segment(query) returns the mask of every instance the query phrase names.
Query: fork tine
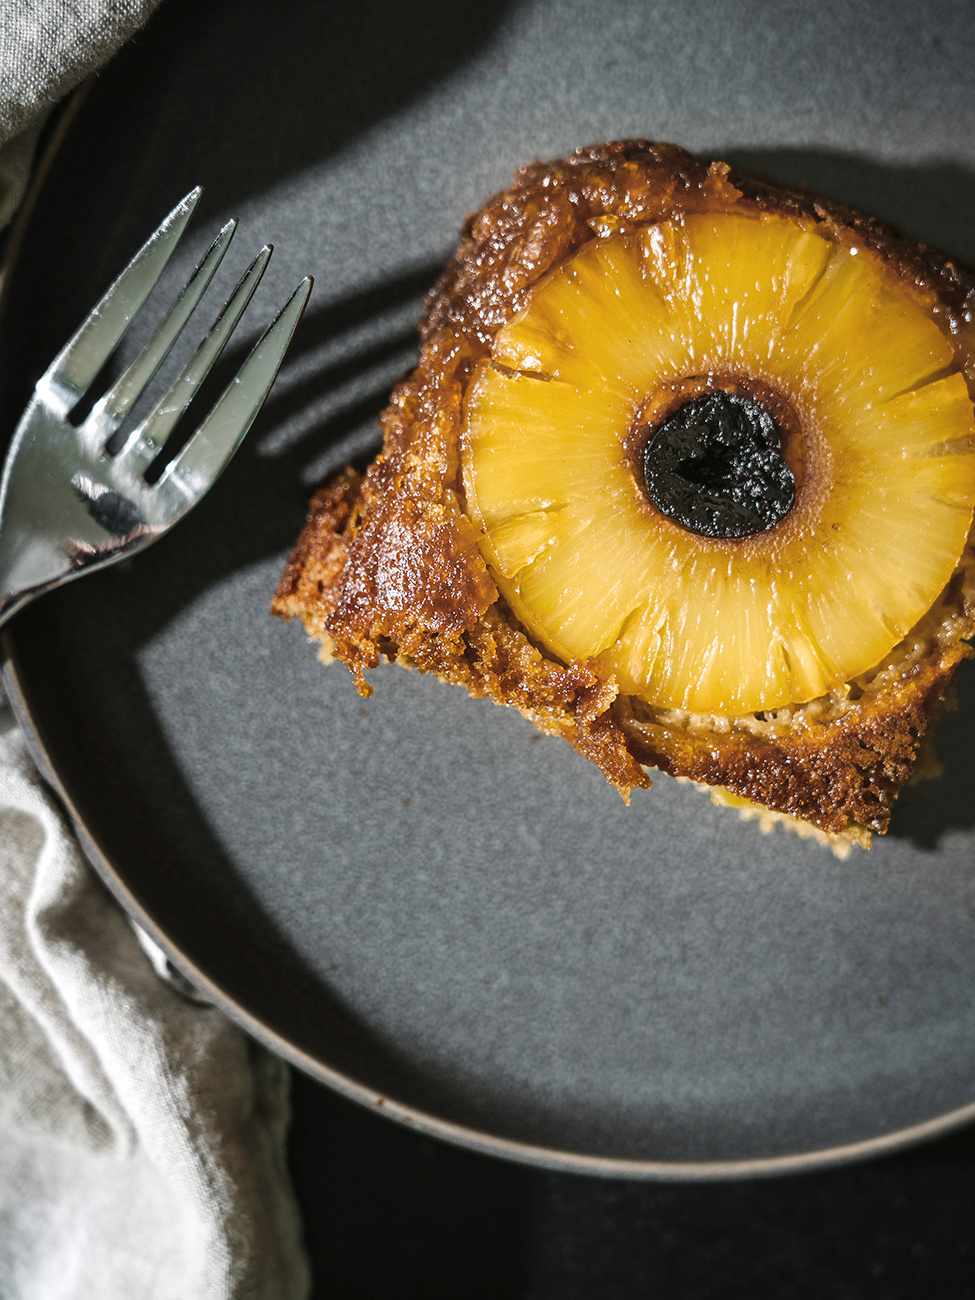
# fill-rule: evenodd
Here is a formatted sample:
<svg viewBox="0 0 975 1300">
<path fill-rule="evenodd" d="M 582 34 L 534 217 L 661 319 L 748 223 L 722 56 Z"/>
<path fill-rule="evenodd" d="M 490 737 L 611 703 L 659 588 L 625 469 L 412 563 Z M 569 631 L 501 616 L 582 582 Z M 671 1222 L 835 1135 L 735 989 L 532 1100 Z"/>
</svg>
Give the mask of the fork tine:
<svg viewBox="0 0 975 1300">
<path fill-rule="evenodd" d="M 202 187 L 196 187 L 168 215 L 109 288 L 56 358 L 38 384 L 54 401 L 59 399 L 66 412 L 82 396 L 117 345 L 128 326 L 156 283 L 185 229 L 202 193 Z"/>
<path fill-rule="evenodd" d="M 188 505 L 194 504 L 209 488 L 229 462 L 257 415 L 275 379 L 312 289 L 313 277 L 305 277 L 260 340 L 198 429 L 160 478 L 158 486 L 162 488 L 167 484 L 178 486 Z"/>
<path fill-rule="evenodd" d="M 221 262 L 236 229 L 236 219 L 225 224 L 144 348 L 108 392 L 97 403 L 83 426 L 84 432 L 98 446 L 102 445 L 122 422 L 164 360 L 205 291 Z"/>
<path fill-rule="evenodd" d="M 141 475 L 160 452 L 197 390 L 224 348 L 263 275 L 272 251 L 272 246 L 265 245 L 248 268 L 196 352 L 146 418 L 130 435 L 117 457 L 118 466 L 133 476 Z"/>
</svg>

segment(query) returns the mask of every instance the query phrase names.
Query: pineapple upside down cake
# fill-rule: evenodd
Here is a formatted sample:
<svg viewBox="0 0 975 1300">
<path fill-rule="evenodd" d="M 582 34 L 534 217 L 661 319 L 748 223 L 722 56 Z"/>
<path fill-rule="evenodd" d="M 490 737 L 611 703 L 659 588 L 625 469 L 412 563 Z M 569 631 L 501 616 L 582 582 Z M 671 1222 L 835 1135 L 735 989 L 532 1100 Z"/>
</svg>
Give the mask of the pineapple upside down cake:
<svg viewBox="0 0 975 1300">
<path fill-rule="evenodd" d="M 648 766 L 713 787 L 716 799 L 843 846 L 884 830 L 975 630 L 975 562 L 971 537 L 975 484 L 975 283 L 949 261 L 854 212 L 690 156 L 676 147 L 631 141 L 584 149 L 565 160 L 530 166 L 465 224 L 460 250 L 428 297 L 418 369 L 396 388 L 383 419 L 384 449 L 363 476 L 349 469 L 324 482 L 274 598 L 274 613 L 295 618 L 370 691 L 362 674 L 388 656 L 519 709 L 542 731 L 564 737 L 624 793 L 649 784 Z"/>
</svg>

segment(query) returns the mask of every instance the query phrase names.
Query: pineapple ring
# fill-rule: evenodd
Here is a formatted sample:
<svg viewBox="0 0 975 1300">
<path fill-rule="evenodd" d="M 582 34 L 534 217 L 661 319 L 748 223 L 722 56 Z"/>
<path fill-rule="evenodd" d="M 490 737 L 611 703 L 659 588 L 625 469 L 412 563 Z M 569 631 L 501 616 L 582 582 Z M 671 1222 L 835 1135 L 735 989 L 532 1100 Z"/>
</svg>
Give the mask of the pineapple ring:
<svg viewBox="0 0 975 1300">
<path fill-rule="evenodd" d="M 963 553 L 975 502 L 975 432 L 972 404 L 949 343 L 921 301 L 869 250 L 823 237 L 810 221 L 772 212 L 688 215 L 637 232 L 593 241 L 538 286 L 525 310 L 500 331 L 470 390 L 461 452 L 466 505 L 494 580 L 514 613 L 539 642 L 564 661 L 595 659 L 622 691 L 665 708 L 733 715 L 807 702 L 874 667 L 934 603 Z M 769 391 L 799 418 L 803 469 L 793 509 L 764 533 L 729 540 L 692 535 L 654 510 L 633 468 L 634 436 L 663 392 L 737 386 Z"/>
</svg>

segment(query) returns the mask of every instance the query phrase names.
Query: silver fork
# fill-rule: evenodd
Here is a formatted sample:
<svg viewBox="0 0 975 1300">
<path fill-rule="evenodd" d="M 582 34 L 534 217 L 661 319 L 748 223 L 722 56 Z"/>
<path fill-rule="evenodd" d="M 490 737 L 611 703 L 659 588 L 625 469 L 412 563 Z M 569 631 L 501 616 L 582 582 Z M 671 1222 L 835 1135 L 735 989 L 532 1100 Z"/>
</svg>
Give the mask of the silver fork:
<svg viewBox="0 0 975 1300">
<path fill-rule="evenodd" d="M 175 207 L 107 291 L 39 381 L 13 437 L 0 484 L 0 625 L 37 596 L 77 577 L 130 556 L 157 540 L 193 508 L 227 465 L 267 397 L 310 292 L 313 280 L 306 276 L 185 446 L 152 485 L 143 477 L 226 344 L 262 276 L 272 250 L 266 245 L 250 265 L 199 348 L 162 398 L 113 455 L 108 444 L 170 350 L 210 282 L 232 238 L 236 222 L 227 222 L 141 352 L 77 428 L 68 418 L 122 338 L 131 321 L 158 280 L 189 221 L 201 193 L 198 187 Z"/>
</svg>

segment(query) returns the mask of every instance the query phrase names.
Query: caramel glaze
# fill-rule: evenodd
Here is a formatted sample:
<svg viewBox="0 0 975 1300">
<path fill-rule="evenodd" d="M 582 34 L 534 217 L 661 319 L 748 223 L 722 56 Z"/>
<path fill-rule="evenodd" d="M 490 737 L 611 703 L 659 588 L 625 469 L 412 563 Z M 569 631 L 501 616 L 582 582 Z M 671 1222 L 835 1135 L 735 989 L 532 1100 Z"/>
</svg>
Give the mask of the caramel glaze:
<svg viewBox="0 0 975 1300">
<path fill-rule="evenodd" d="M 582 149 L 567 159 L 523 167 L 513 184 L 465 222 L 461 247 L 427 298 L 419 365 L 395 390 L 383 418 L 384 449 L 363 477 L 348 469 L 327 481 L 313 498 L 309 518 L 279 584 L 271 610 L 286 618 L 296 617 L 354 672 L 360 693 L 372 693 L 363 673 L 385 657 L 404 661 L 521 711 L 543 732 L 562 736 L 597 765 L 622 794 L 650 785 L 645 766 L 717 786 L 837 834 L 856 826 L 885 831 L 895 795 L 910 775 L 919 747 L 961 659 L 971 653 L 963 641 L 936 645 L 891 686 L 862 696 L 840 718 L 772 737 L 735 729 L 702 732 L 645 714 L 635 721 L 632 701 L 619 699 L 616 684 L 599 679 L 593 662 L 558 663 L 535 645 L 498 596 L 463 508 L 460 447 L 466 391 L 473 367 L 489 354 L 496 332 L 526 305 L 536 283 L 588 242 L 611 232 L 629 233 L 682 214 L 706 211 L 767 210 L 793 215 L 834 240 L 869 251 L 891 269 L 940 325 L 975 393 L 975 287 L 951 262 L 850 210 L 734 172 L 727 164 L 696 159 L 677 147 L 634 140 Z"/>
</svg>

